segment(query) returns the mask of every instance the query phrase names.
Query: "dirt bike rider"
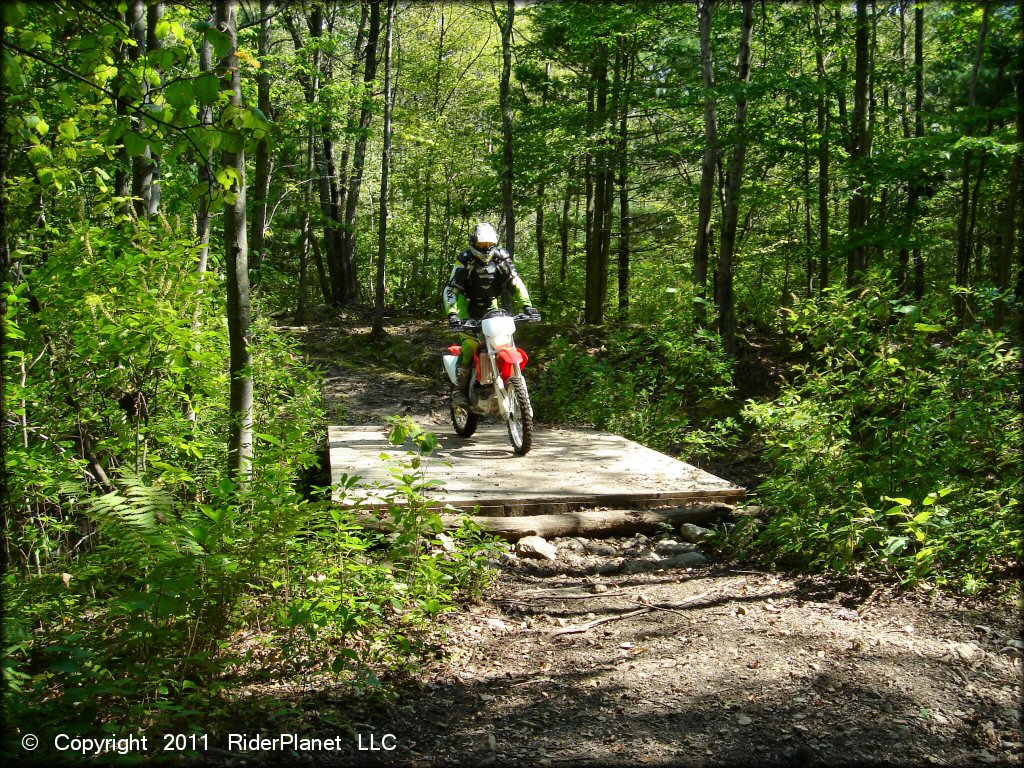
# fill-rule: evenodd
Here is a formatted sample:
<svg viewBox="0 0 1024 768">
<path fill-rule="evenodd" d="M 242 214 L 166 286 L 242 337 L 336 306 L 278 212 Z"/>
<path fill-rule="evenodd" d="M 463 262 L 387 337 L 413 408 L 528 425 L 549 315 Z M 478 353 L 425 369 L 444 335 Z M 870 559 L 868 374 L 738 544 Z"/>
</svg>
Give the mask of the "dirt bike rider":
<svg viewBox="0 0 1024 768">
<path fill-rule="evenodd" d="M 468 248 L 459 255 L 443 292 L 443 300 L 450 328 L 459 330 L 463 321 L 470 318 L 480 321 L 488 310 L 498 308 L 498 300 L 507 284 L 512 293 L 513 306 L 521 306 L 524 313 L 539 321 L 540 313 L 532 305 L 527 289 L 517 272 L 511 255 L 504 249 L 499 247 L 497 234 L 492 224 L 481 222 L 471 231 Z M 461 353 L 456 371 L 458 385 L 453 394 L 453 406 L 468 406 L 468 391 L 475 351 L 479 343 L 475 334 L 461 333 Z"/>
</svg>

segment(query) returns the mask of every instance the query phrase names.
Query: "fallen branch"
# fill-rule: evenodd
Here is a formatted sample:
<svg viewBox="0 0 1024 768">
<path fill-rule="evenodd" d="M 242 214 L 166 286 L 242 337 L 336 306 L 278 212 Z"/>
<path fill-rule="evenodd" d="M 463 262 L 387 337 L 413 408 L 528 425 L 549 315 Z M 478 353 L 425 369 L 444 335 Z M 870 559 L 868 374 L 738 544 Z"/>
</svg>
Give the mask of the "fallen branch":
<svg viewBox="0 0 1024 768">
<path fill-rule="evenodd" d="M 618 590 L 599 593 L 561 593 L 554 591 L 541 590 L 533 593 L 517 593 L 513 598 L 534 598 L 560 600 L 593 599 L 627 594 L 624 590 Z"/>
<path fill-rule="evenodd" d="M 549 639 L 562 635 L 582 633 L 603 624 L 647 613 L 656 610 L 667 610 L 672 611 L 704 598 L 712 592 L 706 591 L 675 604 L 653 604 L 637 610 L 613 616 L 608 616 L 580 625 L 576 625 L 560 629 L 549 633 Z"/>
</svg>

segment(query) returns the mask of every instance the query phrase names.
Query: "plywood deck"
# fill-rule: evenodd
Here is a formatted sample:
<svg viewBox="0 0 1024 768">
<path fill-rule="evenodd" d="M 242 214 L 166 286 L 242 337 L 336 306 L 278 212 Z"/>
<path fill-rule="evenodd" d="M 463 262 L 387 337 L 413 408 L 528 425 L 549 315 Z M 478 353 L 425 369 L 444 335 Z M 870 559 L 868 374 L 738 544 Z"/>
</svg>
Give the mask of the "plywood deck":
<svg viewBox="0 0 1024 768">
<path fill-rule="evenodd" d="M 589 506 L 609 506 L 639 508 L 709 500 L 732 501 L 744 497 L 744 489 L 699 469 L 614 434 L 592 430 L 535 429 L 532 449 L 525 457 L 514 456 L 504 427 L 485 423 L 472 438 L 463 439 L 450 432 L 440 434 L 441 448 L 425 462 L 426 479 L 443 483 L 424 492 L 438 508 L 447 505 L 470 512 L 477 506 L 483 514 L 500 515 L 556 513 Z M 332 482 L 336 484 L 342 475 L 358 475 L 362 482 L 345 496 L 344 503 L 373 507 L 387 506 L 387 492 L 397 484 L 389 468 L 407 457 L 406 449 L 389 444 L 386 427 L 365 426 L 331 427 L 329 433 Z M 390 463 L 379 458 L 382 452 L 391 455 Z"/>
</svg>

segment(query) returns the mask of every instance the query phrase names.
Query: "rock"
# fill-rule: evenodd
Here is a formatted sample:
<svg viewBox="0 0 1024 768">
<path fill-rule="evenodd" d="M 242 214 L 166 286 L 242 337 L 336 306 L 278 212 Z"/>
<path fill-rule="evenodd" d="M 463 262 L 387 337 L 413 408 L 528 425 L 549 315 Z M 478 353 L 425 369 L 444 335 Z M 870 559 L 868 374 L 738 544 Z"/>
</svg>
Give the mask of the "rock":
<svg viewBox="0 0 1024 768">
<path fill-rule="evenodd" d="M 447 553 L 453 553 L 456 549 L 454 539 L 442 532 L 437 534 L 437 539 L 440 544 L 442 550 Z"/>
<path fill-rule="evenodd" d="M 970 662 L 976 657 L 981 650 L 980 647 L 973 643 L 964 642 L 954 643 L 954 651 L 963 661 Z"/>
<path fill-rule="evenodd" d="M 617 559 L 612 561 L 607 562 L 598 569 L 598 573 L 602 575 L 611 575 L 618 574 L 622 567 L 622 561 Z"/>
<path fill-rule="evenodd" d="M 604 593 L 608 591 L 607 585 L 600 583 L 593 584 L 591 589 L 592 593 L 597 594 Z"/>
<path fill-rule="evenodd" d="M 707 558 L 701 553 L 696 551 L 692 551 L 659 561 L 659 570 L 674 568 L 685 568 L 701 566 L 708 563 Z"/>
<path fill-rule="evenodd" d="M 668 557 L 682 554 L 693 551 L 697 548 L 693 543 L 676 541 L 669 539 L 658 543 L 655 548 L 656 553 L 664 557 Z"/>
<path fill-rule="evenodd" d="M 313 309 L 313 313 L 318 316 L 323 317 L 327 316 L 333 313 L 332 308 L 327 304 L 322 303 L 317 305 Z"/>
<path fill-rule="evenodd" d="M 737 724 L 741 726 L 747 726 L 752 724 L 753 722 L 752 718 L 744 714 L 739 714 L 736 720 Z"/>
<path fill-rule="evenodd" d="M 685 523 L 680 526 L 680 535 L 683 540 L 688 542 L 695 543 L 700 542 L 710 534 L 709 530 L 691 523 Z"/>
<path fill-rule="evenodd" d="M 632 574 L 647 573 L 658 569 L 659 564 L 664 561 L 655 561 L 643 559 L 634 559 L 627 562 L 622 568 L 621 572 L 624 574 Z"/>
<path fill-rule="evenodd" d="M 516 547 L 516 554 L 521 558 L 546 559 L 552 561 L 557 560 L 557 548 L 539 536 L 527 536 L 518 541 Z"/>
<path fill-rule="evenodd" d="M 585 551 L 585 546 L 578 538 L 571 537 L 558 540 L 558 549 L 573 552 L 578 552 Z"/>
<path fill-rule="evenodd" d="M 599 556 L 614 557 L 618 555 L 618 551 L 613 545 L 597 542 L 592 542 L 587 545 L 585 549 L 589 554 Z"/>
</svg>

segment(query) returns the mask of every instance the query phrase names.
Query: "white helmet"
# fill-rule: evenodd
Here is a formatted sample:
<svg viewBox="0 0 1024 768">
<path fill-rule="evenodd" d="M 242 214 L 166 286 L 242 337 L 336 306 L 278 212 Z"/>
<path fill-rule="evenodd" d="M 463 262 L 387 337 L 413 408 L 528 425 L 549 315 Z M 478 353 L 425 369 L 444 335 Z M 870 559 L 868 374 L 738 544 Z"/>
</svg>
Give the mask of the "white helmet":
<svg viewBox="0 0 1024 768">
<path fill-rule="evenodd" d="M 498 237 L 495 229 L 490 223 L 482 222 L 477 224 L 470 235 L 470 246 L 482 256 L 488 255 L 498 242 Z"/>
</svg>

